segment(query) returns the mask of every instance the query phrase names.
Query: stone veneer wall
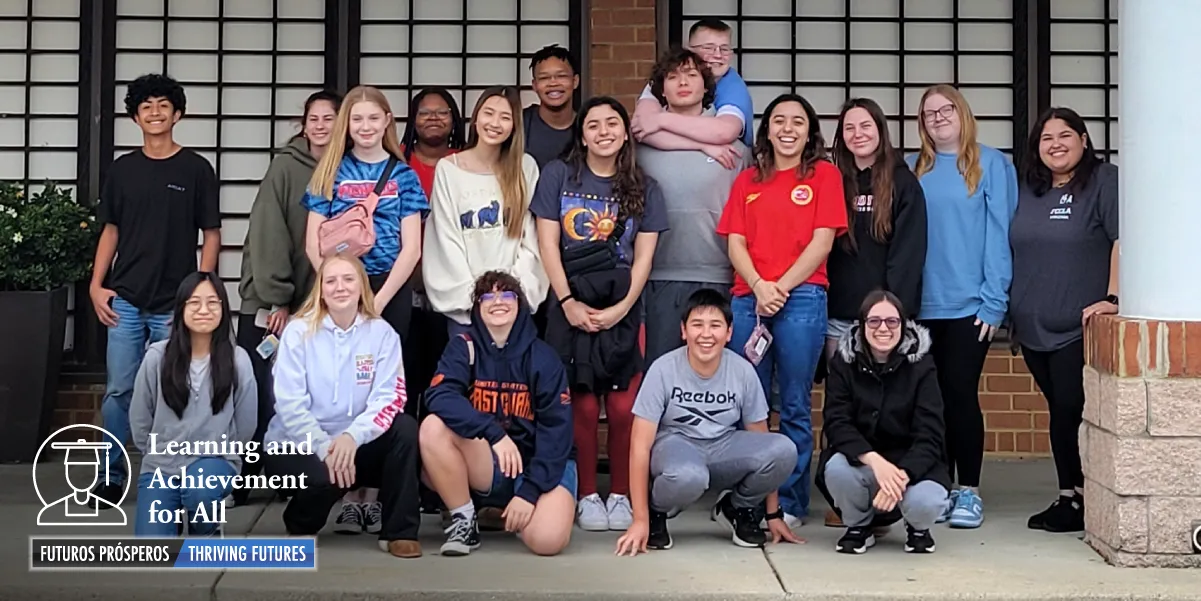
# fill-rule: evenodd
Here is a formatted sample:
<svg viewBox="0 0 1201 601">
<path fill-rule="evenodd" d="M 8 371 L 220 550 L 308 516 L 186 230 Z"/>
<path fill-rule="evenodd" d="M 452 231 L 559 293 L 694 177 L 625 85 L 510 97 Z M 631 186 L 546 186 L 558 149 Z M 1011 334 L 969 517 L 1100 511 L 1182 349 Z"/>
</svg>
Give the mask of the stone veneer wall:
<svg viewBox="0 0 1201 601">
<path fill-rule="evenodd" d="M 1086 521 L 1085 541 L 1111 563 L 1120 566 L 1201 567 L 1201 555 L 1193 552 L 1190 532 L 1201 519 L 1201 322 L 1156 321 L 1107 316 L 1091 321 L 1086 334 L 1085 411 L 1080 436 L 1085 475 Z"/>
</svg>

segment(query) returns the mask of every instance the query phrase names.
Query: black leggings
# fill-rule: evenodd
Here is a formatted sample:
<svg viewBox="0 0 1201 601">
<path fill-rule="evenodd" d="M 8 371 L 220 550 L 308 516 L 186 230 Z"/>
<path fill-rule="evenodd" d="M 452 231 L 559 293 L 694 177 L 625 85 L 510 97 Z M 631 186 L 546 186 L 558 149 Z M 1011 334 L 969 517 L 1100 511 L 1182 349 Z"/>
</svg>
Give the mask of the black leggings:
<svg viewBox="0 0 1201 601">
<path fill-rule="evenodd" d="M 1060 490 L 1071 490 L 1084 485 L 1084 479 L 1081 463 L 1078 434 L 1085 402 L 1083 383 L 1084 351 L 1082 338 L 1056 351 L 1044 352 L 1022 347 L 1022 355 L 1036 383 L 1048 401 L 1050 442 L 1056 468 Z"/>
<path fill-rule="evenodd" d="M 408 403 L 405 408 L 405 412 L 415 417 L 424 416 L 423 396 L 436 372 L 438 363 L 448 342 L 446 317 L 430 309 L 412 308 L 409 335 L 403 342 L 403 348 L 406 386 L 408 397 Z"/>
<path fill-rule="evenodd" d="M 406 282 L 393 297 L 383 310 L 381 317 L 391 325 L 403 341 L 408 338 L 412 311 L 412 290 L 410 282 Z M 373 292 L 378 292 L 388 278 L 388 274 L 370 275 L 369 280 Z"/>
<path fill-rule="evenodd" d="M 978 386 L 991 341 L 979 341 L 980 326 L 974 325 L 975 316 L 955 319 L 924 320 L 920 322 L 929 329 L 932 340 L 931 354 L 934 360 L 943 400 L 946 426 L 946 456 L 952 482 L 968 487 L 979 487 L 984 450 L 984 422 L 979 400 Z"/>
<path fill-rule="evenodd" d="M 376 439 L 358 448 L 355 455 L 355 482 L 351 489 L 343 489 L 331 482 L 326 464 L 315 455 L 280 454 L 263 456 L 267 475 L 292 476 L 306 475 L 306 487 L 289 490 L 291 498 L 283 513 L 283 521 L 288 534 L 295 536 L 315 536 L 326 524 L 332 507 L 346 492 L 362 487 L 379 488 L 382 518 L 381 540 L 416 540 L 420 523 L 418 426 L 411 416 L 403 413 L 396 415 L 388 430 Z"/>
</svg>

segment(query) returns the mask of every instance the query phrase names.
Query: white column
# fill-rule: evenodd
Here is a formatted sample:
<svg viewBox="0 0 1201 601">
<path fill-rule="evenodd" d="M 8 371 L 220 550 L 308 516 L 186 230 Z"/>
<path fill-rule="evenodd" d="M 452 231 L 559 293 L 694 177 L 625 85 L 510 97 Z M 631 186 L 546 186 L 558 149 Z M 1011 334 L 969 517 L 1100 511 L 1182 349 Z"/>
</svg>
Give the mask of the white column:
<svg viewBox="0 0 1201 601">
<path fill-rule="evenodd" d="M 1196 105 L 1201 96 L 1201 72 L 1196 67 L 1201 51 L 1201 0 L 1122 0 L 1120 13 L 1119 82 L 1120 174 L 1120 313 L 1127 317 L 1168 320 L 1201 320 L 1201 162 L 1198 151 L 1201 140 L 1201 112 Z"/>
</svg>

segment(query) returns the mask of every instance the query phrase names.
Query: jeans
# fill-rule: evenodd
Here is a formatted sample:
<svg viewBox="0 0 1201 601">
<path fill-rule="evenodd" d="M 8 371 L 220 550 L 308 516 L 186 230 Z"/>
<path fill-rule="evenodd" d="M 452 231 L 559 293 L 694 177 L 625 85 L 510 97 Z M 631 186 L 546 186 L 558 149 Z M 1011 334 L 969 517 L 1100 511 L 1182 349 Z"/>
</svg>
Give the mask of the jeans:
<svg viewBox="0 0 1201 601">
<path fill-rule="evenodd" d="M 179 474 L 164 469 L 161 473 L 168 488 L 151 487 L 155 473 L 141 473 L 138 480 L 137 508 L 134 523 L 136 536 L 161 537 L 173 537 L 178 535 L 181 524 L 175 523 L 177 510 L 186 509 L 187 521 L 182 532 L 201 536 L 213 534 L 221 524 L 214 522 L 221 515 L 215 511 L 213 504 L 230 494 L 232 487 L 208 488 L 181 488 L 177 486 Z M 237 472 L 229 461 L 220 457 L 203 457 L 197 459 L 188 466 L 187 473 L 191 476 L 202 476 L 207 479 L 211 476 L 234 476 Z M 208 520 L 193 521 L 198 512 L 198 506 Z M 170 520 L 163 520 L 161 514 L 164 509 L 172 513 Z M 155 517 L 155 524 L 150 521 L 152 509 Z M 156 506 L 153 501 L 160 501 Z M 211 482 L 216 483 L 215 477 Z"/>
<path fill-rule="evenodd" d="M 877 512 L 871 504 L 880 487 L 871 468 L 864 465 L 851 465 L 843 453 L 835 453 L 826 464 L 825 480 L 835 507 L 840 510 L 843 523 L 849 528 L 870 526 Z M 931 480 L 922 480 L 908 485 L 899 504 L 899 510 L 906 522 L 917 531 L 929 530 L 947 507 L 948 491 L 940 484 Z"/>
<path fill-rule="evenodd" d="M 815 372 L 823 349 L 827 325 L 827 295 L 825 287 L 807 283 L 794 288 L 785 304 L 776 315 L 758 318 L 772 335 L 773 341 L 756 370 L 766 395 L 770 397 L 773 368 L 777 368 L 781 398 L 780 415 L 780 431 L 795 444 L 798 456 L 795 468 L 779 490 L 781 508 L 787 513 L 800 518 L 808 514 L 810 497 L 811 461 L 814 443 L 811 420 L 811 394 Z M 744 347 L 756 325 L 756 301 L 753 295 L 735 296 L 731 302 L 734 325 L 730 348 L 745 357 Z"/>
<path fill-rule="evenodd" d="M 103 428 L 124 444 L 130 437 L 129 409 L 136 377 L 148 344 L 168 338 L 173 313 L 154 314 L 141 310 L 119 297 L 113 297 L 111 306 L 118 318 L 116 325 L 108 329 L 106 358 L 107 366 L 106 393 L 102 404 Z M 126 481 L 124 447 L 111 450 L 109 461 L 110 483 L 119 486 Z"/>
</svg>

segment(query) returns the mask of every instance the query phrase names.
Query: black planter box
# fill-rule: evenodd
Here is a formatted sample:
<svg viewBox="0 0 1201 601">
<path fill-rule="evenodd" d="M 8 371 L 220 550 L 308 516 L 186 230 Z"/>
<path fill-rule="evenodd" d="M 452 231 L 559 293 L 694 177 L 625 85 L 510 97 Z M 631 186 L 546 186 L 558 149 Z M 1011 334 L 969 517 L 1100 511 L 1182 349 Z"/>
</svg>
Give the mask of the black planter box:
<svg viewBox="0 0 1201 601">
<path fill-rule="evenodd" d="M 41 444 L 50 433 L 62 360 L 67 310 L 68 288 L 63 287 L 49 292 L 0 292 L 0 343 L 0 463 L 31 463 Z"/>
</svg>

